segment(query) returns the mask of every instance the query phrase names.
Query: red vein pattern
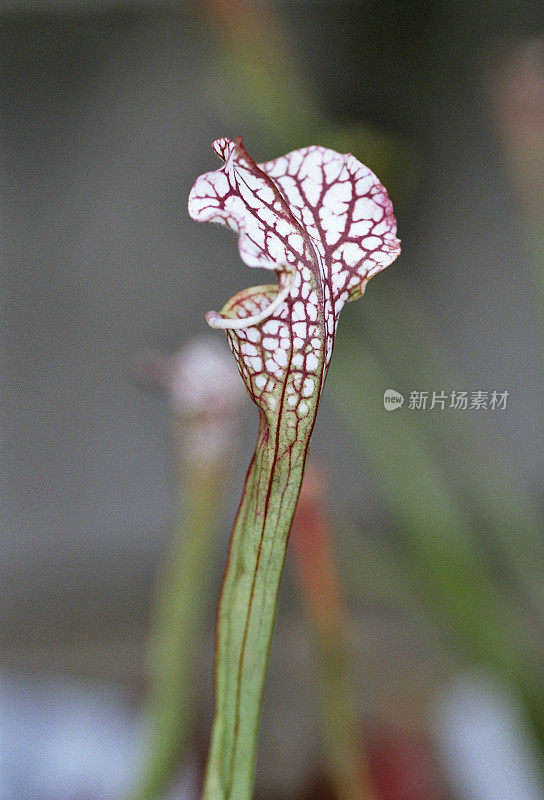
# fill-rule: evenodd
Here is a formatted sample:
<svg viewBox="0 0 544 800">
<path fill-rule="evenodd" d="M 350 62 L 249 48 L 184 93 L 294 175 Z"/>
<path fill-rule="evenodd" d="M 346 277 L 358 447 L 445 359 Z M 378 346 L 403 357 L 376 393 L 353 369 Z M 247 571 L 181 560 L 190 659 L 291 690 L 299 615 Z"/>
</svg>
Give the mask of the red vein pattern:
<svg viewBox="0 0 544 800">
<path fill-rule="evenodd" d="M 249 393 L 267 417 L 276 414 L 279 387 L 286 412 L 292 412 L 299 422 L 310 410 L 307 399 L 320 392 L 331 355 L 339 313 L 345 303 L 361 295 L 369 278 L 394 261 L 400 250 L 392 204 L 385 189 L 374 174 L 350 154 L 343 155 L 323 147 L 310 146 L 257 166 L 238 138 L 234 141 L 224 138 L 214 141 L 213 148 L 225 163 L 220 169 L 199 176 L 189 196 L 189 213 L 194 220 L 222 223 L 238 232 L 240 257 L 248 266 L 276 270 L 279 286 L 260 286 L 240 292 L 228 302 L 220 316 L 211 311 L 208 320 L 221 319 Z"/>
<path fill-rule="evenodd" d="M 256 165 L 240 140 L 218 139 L 213 146 L 225 165 L 198 178 L 189 196 L 189 213 L 195 220 L 218 222 L 237 231 L 240 256 L 247 265 L 276 271 L 279 285 L 257 286 L 237 293 L 219 313 L 210 312 L 205 316 L 212 327 L 225 329 L 246 387 L 260 410 L 259 437 L 234 525 L 218 611 L 216 655 L 216 711 L 203 795 L 206 799 L 247 800 L 251 795 L 261 700 L 287 541 L 302 479 L 307 450 L 331 353 L 339 314 L 345 302 L 360 295 L 370 277 L 393 261 L 400 251 L 391 202 L 375 175 L 350 155 L 342 155 L 321 147 L 307 147 L 265 164 Z"/>
</svg>

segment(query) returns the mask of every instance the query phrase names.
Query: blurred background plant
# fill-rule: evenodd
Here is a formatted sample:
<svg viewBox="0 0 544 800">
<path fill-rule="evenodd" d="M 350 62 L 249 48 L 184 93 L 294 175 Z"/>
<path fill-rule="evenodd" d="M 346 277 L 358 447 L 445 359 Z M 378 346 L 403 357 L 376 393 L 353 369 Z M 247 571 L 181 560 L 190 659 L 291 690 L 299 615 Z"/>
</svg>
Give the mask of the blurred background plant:
<svg viewBox="0 0 544 800">
<path fill-rule="evenodd" d="M 147 350 L 138 354 L 133 365 L 137 382 L 163 387 L 166 391 L 173 416 L 176 467 L 175 472 L 179 496 L 173 540 L 164 560 L 163 574 L 158 584 L 151 620 L 147 691 L 143 715 L 145 728 L 137 780 L 130 792 L 130 797 L 146 800 L 164 796 L 179 771 L 179 765 L 185 761 L 194 708 L 192 692 L 195 662 L 194 643 L 198 641 L 206 612 L 210 613 L 211 583 L 217 541 L 222 541 L 217 526 L 228 485 L 229 461 L 239 442 L 240 410 L 246 398 L 236 367 L 225 344 L 212 339 L 192 341 L 173 357 Z"/>
<path fill-rule="evenodd" d="M 326 506 L 326 479 L 323 471 L 310 462 L 307 466 L 292 527 L 291 539 L 299 585 L 313 635 L 318 663 L 318 690 L 320 699 L 322 736 L 328 765 L 328 776 L 333 794 L 341 800 L 374 800 L 377 796 L 361 734 L 354 689 L 352 685 L 352 671 L 348 640 L 349 621 L 347 617 L 341 579 L 338 573 L 334 554 L 333 533 Z"/>
<path fill-rule="evenodd" d="M 345 580 L 347 633 L 353 655 L 354 705 L 375 771 L 390 778 L 381 782 L 383 798 L 401 798 L 415 761 L 454 797 L 541 797 L 544 765 L 542 441 L 542 327 L 544 119 L 542 112 L 544 11 L 528 1 L 470 4 L 446 2 L 217 1 L 7 0 L 0 5 L 3 64 L 1 104 L 2 258 L 2 496 L 4 511 L 2 561 L 2 729 L 13 732 L 0 745 L 0 798 L 102 798 L 117 796 L 134 770 L 140 702 L 147 682 L 146 633 L 158 564 L 166 564 L 171 518 L 191 520 L 193 469 L 171 482 L 164 411 L 155 396 L 143 397 L 126 382 L 122 366 L 149 341 L 170 350 L 203 330 L 203 314 L 245 284 L 234 242 L 191 225 L 184 208 L 193 177 L 214 166 L 209 143 L 215 136 L 240 134 L 261 161 L 310 142 L 352 152 L 377 173 L 392 194 L 403 244 L 402 259 L 369 284 L 364 304 L 352 304 L 344 313 L 312 449 L 329 467 L 338 570 Z M 293 578 L 286 576 L 265 704 L 257 795 L 268 798 L 325 797 L 312 662 Z M 218 513 L 216 550 L 206 581 L 209 603 L 194 641 L 191 748 L 199 754 L 210 726 L 213 610 L 231 522 L 256 424 L 248 415 L 243 445 L 222 468 L 234 487 Z M 450 409 L 451 391 L 510 392 L 505 410 Z M 101 780 L 108 768 L 97 742 L 118 753 L 118 783 Z M 401 410 L 385 412 L 382 394 L 393 387 L 406 397 Z M 411 392 L 429 392 L 427 410 L 410 409 Z M 66 708 L 64 717 L 37 715 L 36 708 Z M 433 392 L 449 396 L 444 408 L 429 408 Z M 76 732 L 98 747 L 68 747 Z M 503 763 L 509 751 L 509 777 L 488 765 Z M 192 779 L 173 791 L 195 794 Z M 180 481 L 185 487 L 182 511 L 177 511 Z M 101 724 L 104 693 L 111 713 Z"/>
</svg>

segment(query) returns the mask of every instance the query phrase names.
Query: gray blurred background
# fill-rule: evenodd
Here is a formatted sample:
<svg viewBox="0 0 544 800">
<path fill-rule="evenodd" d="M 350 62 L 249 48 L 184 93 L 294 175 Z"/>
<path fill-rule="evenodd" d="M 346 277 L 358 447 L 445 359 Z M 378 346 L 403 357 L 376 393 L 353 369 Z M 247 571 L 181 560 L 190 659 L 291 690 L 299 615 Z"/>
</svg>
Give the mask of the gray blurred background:
<svg viewBox="0 0 544 800">
<path fill-rule="evenodd" d="M 174 500 L 168 411 L 160 394 L 144 394 L 131 382 L 130 365 L 136 351 L 149 346 L 171 351 L 206 331 L 204 312 L 218 308 L 241 287 L 262 281 L 240 263 L 233 237 L 223 230 L 194 224 L 186 212 L 186 198 L 196 176 L 217 165 L 209 145 L 216 136 L 243 134 L 247 149 L 259 161 L 280 155 L 281 134 L 274 139 L 248 98 L 237 106 L 235 64 L 231 77 L 218 47 L 212 2 L 9 1 L 0 3 L 1 402 L 0 429 L 0 667 L 29 681 L 74 678 L 124 690 L 124 707 L 136 708 L 144 680 L 145 633 L 152 586 L 168 540 Z M 544 29 L 544 9 L 531 2 L 297 2 L 265 3 L 280 26 L 305 84 L 330 126 L 364 123 L 398 148 L 388 184 L 397 212 L 403 255 L 379 280 L 392 287 L 398 279 L 423 313 L 435 360 L 451 384 L 422 386 L 408 373 L 391 387 L 371 384 L 360 402 L 381 406 L 383 389 L 509 390 L 507 410 L 472 415 L 472 448 L 500 464 L 542 509 L 541 305 L 534 302 L 532 247 L 526 246 L 523 218 L 485 84 L 497 50 L 529 41 Z M 287 576 L 263 731 L 269 762 L 285 764 L 284 774 L 261 759 L 262 785 L 280 788 L 301 784 L 318 747 L 310 713 L 314 697 L 302 678 L 312 657 L 300 642 L 296 592 Z M 365 647 L 359 659 L 361 703 L 398 705 L 407 686 L 413 688 L 409 707 L 419 708 L 445 673 L 429 650 L 428 633 L 408 634 L 404 617 L 365 593 L 354 577 L 348 589 L 353 609 L 355 648 Z M 334 512 L 343 523 L 339 560 L 348 563 L 359 553 L 359 536 L 391 539 L 392 513 L 380 490 L 381 480 L 352 439 L 327 388 L 312 446 L 312 457 L 328 463 Z M 223 513 L 224 539 L 217 554 L 215 600 L 230 526 L 256 430 L 256 413 L 248 407 L 244 438 L 233 460 L 232 495 Z M 200 654 L 203 720 L 209 719 L 213 613 L 211 608 Z M 359 319 L 372 312 L 372 282 L 359 309 L 349 306 L 342 321 L 357 340 Z M 297 751 L 286 746 L 285 708 L 295 716 Z M 396 316 L 379 320 L 395 334 Z M 407 671 L 398 676 L 399 657 Z M 233 3 L 233 16 L 245 5 Z"/>
</svg>

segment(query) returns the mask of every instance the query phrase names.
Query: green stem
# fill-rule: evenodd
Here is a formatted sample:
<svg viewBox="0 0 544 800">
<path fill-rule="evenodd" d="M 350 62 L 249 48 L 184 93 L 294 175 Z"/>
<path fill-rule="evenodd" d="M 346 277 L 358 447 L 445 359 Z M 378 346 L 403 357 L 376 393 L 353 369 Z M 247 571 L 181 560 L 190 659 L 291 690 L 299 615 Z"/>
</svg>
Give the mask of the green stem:
<svg viewBox="0 0 544 800">
<path fill-rule="evenodd" d="M 302 480 L 309 436 L 302 441 L 295 439 L 284 414 L 280 413 L 276 422 L 267 423 L 262 413 L 256 451 L 249 469 L 243 496 L 234 526 L 218 612 L 216 656 L 216 710 L 203 796 L 204 800 L 249 800 L 252 792 L 261 703 L 276 613 L 277 602 L 290 528 Z"/>
<path fill-rule="evenodd" d="M 165 572 L 158 591 L 153 616 L 150 655 L 150 683 L 145 714 L 147 724 L 144 748 L 145 760 L 137 787 L 131 796 L 132 800 L 154 800 L 161 797 L 179 764 L 187 743 L 187 736 L 193 712 L 191 691 L 194 664 L 195 642 L 199 638 L 203 613 L 207 604 L 210 569 L 217 515 L 225 477 L 224 464 L 184 464 L 179 466 L 184 488 L 179 491 L 187 510 L 182 514 L 181 502 L 178 507 L 175 533 Z"/>
</svg>

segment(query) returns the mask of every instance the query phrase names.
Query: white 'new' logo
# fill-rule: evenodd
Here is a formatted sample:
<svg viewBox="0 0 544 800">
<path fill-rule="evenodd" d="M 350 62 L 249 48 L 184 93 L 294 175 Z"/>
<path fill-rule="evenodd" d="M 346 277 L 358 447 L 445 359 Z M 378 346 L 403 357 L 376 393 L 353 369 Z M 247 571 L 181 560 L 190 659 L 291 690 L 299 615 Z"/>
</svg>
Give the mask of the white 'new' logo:
<svg viewBox="0 0 544 800">
<path fill-rule="evenodd" d="M 403 405 L 404 401 L 403 395 L 396 391 L 397 390 L 389 389 L 384 392 L 383 401 L 385 410 L 391 411 L 395 410 L 399 408 Z"/>
</svg>

